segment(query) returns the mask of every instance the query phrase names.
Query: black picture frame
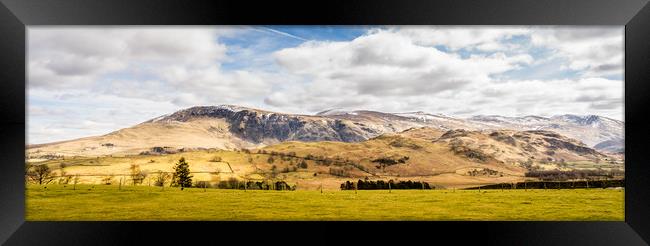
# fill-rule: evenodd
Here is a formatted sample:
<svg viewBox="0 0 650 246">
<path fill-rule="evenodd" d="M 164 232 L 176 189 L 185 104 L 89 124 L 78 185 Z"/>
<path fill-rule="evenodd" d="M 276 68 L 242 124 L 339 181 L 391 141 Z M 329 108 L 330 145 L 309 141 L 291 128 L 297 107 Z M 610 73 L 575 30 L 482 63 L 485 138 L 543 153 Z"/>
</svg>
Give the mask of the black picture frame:
<svg viewBox="0 0 650 246">
<path fill-rule="evenodd" d="M 0 0 L 0 116 L 0 150 L 0 241 L 7 245 L 116 245 L 160 242 L 167 243 L 189 243 L 194 240 L 212 240 L 237 233 L 245 237 L 245 244 L 300 241 L 299 236 L 307 237 L 307 243 L 347 243 L 355 241 L 367 244 L 371 241 L 408 243 L 415 242 L 442 244 L 443 240 L 454 240 L 454 244 L 474 242 L 485 244 L 515 245 L 648 245 L 650 238 L 650 164 L 646 163 L 646 148 L 650 133 L 646 118 L 650 113 L 648 102 L 650 74 L 650 6 L 647 0 L 445 0 L 438 1 L 412 0 L 389 1 L 383 0 L 343 1 L 208 1 L 137 0 L 95 1 L 85 0 Z M 38 25 L 252 25 L 256 24 L 273 25 L 315 24 L 339 25 L 625 25 L 625 130 L 626 172 L 625 217 L 624 222 L 390 222 L 297 222 L 25 222 L 24 175 L 26 81 L 26 27 Z M 204 237 L 186 236 L 193 234 L 205 235 Z"/>
</svg>

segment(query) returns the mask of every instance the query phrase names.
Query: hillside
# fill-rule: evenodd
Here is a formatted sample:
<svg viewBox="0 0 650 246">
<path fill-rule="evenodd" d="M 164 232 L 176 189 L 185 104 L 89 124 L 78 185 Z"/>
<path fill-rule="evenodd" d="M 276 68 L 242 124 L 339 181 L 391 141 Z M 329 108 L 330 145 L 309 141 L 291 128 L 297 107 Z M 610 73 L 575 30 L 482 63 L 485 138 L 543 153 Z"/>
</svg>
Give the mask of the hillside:
<svg viewBox="0 0 650 246">
<path fill-rule="evenodd" d="M 187 158 L 196 181 L 217 182 L 234 178 L 240 180 L 282 180 L 306 189 L 337 189 L 341 182 L 350 179 L 408 179 L 424 181 L 443 187 L 465 187 L 497 183 L 522 181 L 526 172 L 532 170 L 558 169 L 567 170 L 588 168 L 623 169 L 621 156 L 604 155 L 578 140 L 548 130 L 503 130 L 490 123 L 474 123 L 441 115 L 431 115 L 419 112 L 399 114 L 393 114 L 371 111 L 327 111 L 312 115 L 285 114 L 230 105 L 194 107 L 179 111 L 101 136 L 33 146 L 27 149 L 27 161 L 50 166 L 60 176 L 61 164 L 65 164 L 66 175 L 80 175 L 81 183 L 102 183 L 110 175 L 128 181 L 131 165 L 138 165 L 151 178 L 157 172 L 171 172 L 174 163 L 181 157 Z"/>
<path fill-rule="evenodd" d="M 588 146 L 603 151 L 611 153 L 624 152 L 624 122 L 600 116 L 592 115 L 580 116 L 567 114 L 550 117 L 529 116 L 521 117 L 485 116 L 476 116 L 466 119 L 470 122 L 481 124 L 483 125 L 482 129 L 505 129 L 522 131 L 533 130 L 543 130 L 552 131 L 581 141 Z"/>
<path fill-rule="evenodd" d="M 167 153 L 145 152 L 137 155 L 96 157 L 77 157 L 59 158 L 42 162 L 55 170 L 60 170 L 60 164 L 65 162 L 67 175 L 81 175 L 81 183 L 101 183 L 103 178 L 110 175 L 121 176 L 128 179 L 130 165 L 135 164 L 151 176 L 160 171 L 170 172 L 175 162 L 181 157 L 187 158 L 196 181 L 216 182 L 230 178 L 254 180 L 281 179 L 305 189 L 315 189 L 321 185 L 328 189 L 336 189 L 341 182 L 350 179 L 372 179 L 423 180 L 442 187 L 465 187 L 495 183 L 523 181 L 525 171 L 542 169 L 623 168 L 622 163 L 610 163 L 607 156 L 583 145 L 578 141 L 545 131 L 496 131 L 488 132 L 457 130 L 442 131 L 432 128 L 410 128 L 397 134 L 384 134 L 366 141 L 358 142 L 319 141 L 315 142 L 288 141 L 262 148 L 237 150 L 193 149 Z M 120 134 L 130 136 L 127 131 Z"/>
<path fill-rule="evenodd" d="M 55 156 L 94 156 L 135 154 L 155 148 L 164 148 L 168 150 L 214 148 L 220 149 L 253 148 L 266 146 L 288 141 L 314 142 L 325 141 L 350 142 L 360 142 L 388 133 L 398 133 L 409 129 L 426 127 L 442 131 L 461 129 L 473 131 L 482 130 L 510 130 L 519 131 L 542 130 L 552 131 L 583 142 L 587 146 L 610 153 L 621 153 L 623 149 L 623 122 L 597 116 L 588 116 L 584 117 L 568 115 L 547 118 L 535 116 L 520 117 L 480 116 L 463 119 L 421 112 L 399 113 L 387 113 L 360 110 L 356 111 L 329 110 L 312 115 L 300 115 L 279 113 L 230 105 L 192 107 L 146 121 L 135 126 L 122 129 L 105 135 L 45 144 L 27 146 L 28 159 L 46 159 Z"/>
<path fill-rule="evenodd" d="M 247 148 L 257 147 L 257 144 L 242 139 L 229 131 L 229 124 L 222 119 L 201 119 L 197 118 L 183 122 L 178 121 L 162 123 L 154 122 L 145 122 L 132 127 L 119 130 L 102 136 L 82 138 L 77 140 L 38 145 L 27 149 L 28 155 L 31 159 L 47 158 L 53 156 L 84 156 L 131 155 L 150 150 L 154 147 L 165 147 L 170 150 L 216 148 L 220 149 Z"/>
<path fill-rule="evenodd" d="M 523 167 L 527 169 L 542 169 L 573 168 L 570 163 L 583 162 L 589 162 L 596 163 L 610 161 L 610 157 L 595 150 L 574 139 L 568 138 L 553 132 L 540 130 L 524 131 L 501 130 L 489 131 L 477 131 L 454 130 L 446 132 L 436 142 L 448 144 L 455 152 L 471 153 L 471 154 L 493 158 L 502 162 Z"/>
<path fill-rule="evenodd" d="M 193 107 L 149 120 L 135 126 L 123 129 L 101 136 L 61 142 L 28 146 L 28 155 L 33 159 L 54 155 L 81 156 L 120 155 L 135 154 L 156 147 L 168 147 L 172 149 L 214 148 L 221 149 L 250 148 L 275 144 L 286 141 L 301 141 L 308 142 L 325 141 L 358 142 L 386 133 L 401 131 L 415 125 L 405 118 L 387 119 L 388 114 L 377 114 L 369 113 L 351 119 L 337 116 L 318 116 L 284 114 L 229 105 L 220 106 L 209 106 Z"/>
</svg>

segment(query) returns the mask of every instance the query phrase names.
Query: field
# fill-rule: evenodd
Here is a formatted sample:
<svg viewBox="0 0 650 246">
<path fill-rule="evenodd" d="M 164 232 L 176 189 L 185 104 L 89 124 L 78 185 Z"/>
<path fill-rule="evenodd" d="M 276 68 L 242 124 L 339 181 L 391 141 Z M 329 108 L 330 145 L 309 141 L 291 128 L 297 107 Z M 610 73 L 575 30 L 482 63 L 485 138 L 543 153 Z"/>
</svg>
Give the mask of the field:
<svg viewBox="0 0 650 246">
<path fill-rule="evenodd" d="M 287 191 L 255 191 L 189 188 L 181 191 L 177 188 L 137 186 L 123 186 L 120 191 L 116 185 L 77 185 L 73 191 L 73 185 L 28 185 L 26 193 L 26 221 L 78 221 L 137 220 L 145 221 L 168 220 L 235 220 L 239 221 L 260 220 L 525 220 L 548 221 L 620 221 L 624 220 L 624 191 L 611 189 L 523 190 L 393 190 L 389 194 L 387 190 L 341 191 L 330 190 L 322 192 L 309 190 Z"/>
<path fill-rule="evenodd" d="M 184 157 L 189 164 L 193 176 L 193 181 L 205 181 L 216 183 L 233 177 L 242 180 L 254 180 L 259 181 L 271 179 L 283 180 L 292 185 L 296 185 L 301 190 L 317 190 L 322 185 L 325 189 L 338 190 L 342 182 L 361 179 L 368 177 L 374 180 L 403 180 L 424 181 L 441 187 L 454 188 L 463 188 L 498 183 L 508 183 L 524 181 L 523 174 L 505 174 L 501 176 L 467 176 L 466 171 L 480 168 L 488 167 L 492 169 L 508 172 L 508 170 L 482 164 L 468 162 L 464 164 L 451 165 L 455 168 L 435 171 L 420 169 L 416 166 L 425 164 L 409 163 L 418 158 L 416 154 L 409 154 L 412 158 L 406 166 L 398 168 L 397 165 L 388 168 L 389 172 L 382 172 L 366 159 L 371 159 L 372 154 L 364 152 L 366 160 L 359 162 L 371 170 L 373 175 L 350 166 L 349 172 L 354 175 L 347 177 L 330 175 L 329 168 L 347 168 L 335 164 L 325 165 L 313 160 L 306 160 L 302 158 L 284 158 L 276 155 L 272 164 L 267 161 L 272 154 L 246 153 L 242 151 L 212 150 L 202 150 L 160 155 L 141 155 L 86 157 L 78 156 L 35 162 L 33 164 L 50 166 L 55 176 L 59 176 L 61 172 L 60 165 L 66 163 L 65 172 L 68 176 L 79 175 L 79 183 L 99 185 L 104 183 L 103 179 L 112 175 L 114 184 L 119 183 L 120 178 L 130 183 L 130 168 L 132 164 L 138 165 L 149 176 L 142 182 L 146 185 L 152 183 L 158 171 L 171 172 L 179 158 Z M 268 151 L 289 152 L 289 147 L 296 149 L 298 156 L 305 156 L 309 153 L 316 155 L 325 155 L 323 151 L 308 152 L 314 143 L 301 143 L 291 142 L 268 149 Z M 320 143 L 334 153 L 341 153 L 340 143 L 330 142 Z M 302 168 L 285 172 L 281 170 L 295 166 L 303 160 L 308 164 L 308 168 Z M 414 168 L 428 175 L 418 175 L 403 173 L 401 169 L 409 170 Z M 279 170 L 275 178 L 270 176 L 273 165 Z M 304 148 L 294 148 L 298 144 L 305 144 Z M 211 160 L 218 156 L 222 161 L 216 162 Z M 358 157 L 363 155 L 355 152 L 352 156 Z M 443 162 L 435 165 L 446 166 Z M 54 182 L 59 183 L 58 177 Z M 374 147 L 370 149 L 379 149 Z"/>
</svg>

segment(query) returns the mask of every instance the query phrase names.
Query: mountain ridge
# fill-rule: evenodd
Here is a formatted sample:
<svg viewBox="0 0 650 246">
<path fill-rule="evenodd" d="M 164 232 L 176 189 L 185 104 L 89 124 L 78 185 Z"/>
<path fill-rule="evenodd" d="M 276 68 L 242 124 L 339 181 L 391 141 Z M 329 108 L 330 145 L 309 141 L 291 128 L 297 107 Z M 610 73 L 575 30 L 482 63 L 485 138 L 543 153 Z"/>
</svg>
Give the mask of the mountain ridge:
<svg viewBox="0 0 650 246">
<path fill-rule="evenodd" d="M 311 115 L 282 113 L 228 104 L 224 105 L 190 107 L 142 122 L 134 127 L 152 128 L 159 127 L 183 127 L 183 123 L 216 120 L 224 120 L 217 123 L 221 127 L 209 126 L 206 132 L 211 133 L 213 138 L 230 138 L 244 147 L 267 145 L 287 141 L 327 141 L 360 142 L 386 133 L 398 133 L 411 128 L 429 127 L 447 131 L 456 129 L 475 130 L 515 130 L 519 131 L 540 130 L 550 130 L 580 140 L 588 146 L 609 152 L 623 152 L 623 122 L 602 116 L 588 115 L 583 116 L 568 114 L 546 117 L 531 115 L 520 117 L 513 117 L 494 115 L 479 115 L 466 118 L 457 118 L 440 114 L 432 114 L 420 111 L 399 113 L 389 113 L 367 110 L 352 110 L 330 109 Z M 75 139 L 57 142 L 27 146 L 28 149 L 77 141 Z M 129 131 L 125 128 L 97 137 L 105 137 Z M 166 133 L 161 129 L 158 133 Z M 250 144 L 240 144 L 247 141 Z M 79 140 L 92 138 L 86 137 Z M 211 142 L 207 138 L 205 142 Z"/>
</svg>

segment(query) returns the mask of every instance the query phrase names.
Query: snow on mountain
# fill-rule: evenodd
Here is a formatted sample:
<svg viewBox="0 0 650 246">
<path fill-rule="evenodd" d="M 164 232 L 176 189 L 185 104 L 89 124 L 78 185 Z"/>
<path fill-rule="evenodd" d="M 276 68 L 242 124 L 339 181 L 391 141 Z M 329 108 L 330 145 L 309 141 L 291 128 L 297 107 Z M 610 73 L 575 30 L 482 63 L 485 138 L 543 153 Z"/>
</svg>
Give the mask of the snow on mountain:
<svg viewBox="0 0 650 246">
<path fill-rule="evenodd" d="M 420 111 L 415 112 L 395 113 L 393 114 L 404 117 L 412 118 L 425 122 L 435 120 L 447 120 L 445 121 L 453 120 L 457 120 L 452 118 L 445 116 L 441 114 L 431 114 Z"/>
<path fill-rule="evenodd" d="M 341 108 L 332 108 L 334 109 L 330 109 L 319 112 L 314 115 L 321 116 L 325 116 L 344 115 L 355 115 L 359 114 L 355 111 L 351 111 L 345 110 Z"/>
<path fill-rule="evenodd" d="M 470 130 L 515 130 L 519 131 L 538 130 L 544 130 L 553 131 L 581 141 L 585 144 L 600 150 L 608 151 L 613 150 L 618 151 L 624 149 L 624 122 L 605 117 L 594 115 L 576 115 L 568 114 L 545 117 L 531 115 L 519 117 L 511 117 L 496 115 L 479 115 L 466 118 L 457 118 L 439 114 L 433 114 L 420 111 L 397 113 L 386 113 L 375 111 L 359 110 L 353 111 L 340 108 L 332 108 L 318 113 L 311 117 L 319 117 L 327 122 L 331 120 L 343 120 L 351 122 L 359 128 L 356 132 L 366 132 L 353 139 L 363 139 L 385 133 L 397 132 L 412 127 L 430 127 L 443 130 L 465 129 Z M 220 105 L 218 106 L 203 106 L 193 107 L 153 119 L 147 122 L 172 121 L 185 121 L 194 117 L 238 118 L 244 112 L 254 113 L 261 123 L 268 122 L 291 121 L 299 116 L 255 109 L 232 105 Z"/>
<path fill-rule="evenodd" d="M 589 146 L 593 146 L 597 149 L 602 146 L 603 150 L 618 149 L 623 149 L 624 131 L 624 122 L 605 117 L 594 115 L 586 115 L 582 116 L 576 115 L 567 114 L 563 115 L 559 115 L 548 118 L 536 116 L 514 117 L 494 116 L 496 115 L 486 116 L 476 116 L 468 118 L 467 121 L 485 124 L 495 128 L 519 130 L 550 130 L 582 141 Z"/>
<path fill-rule="evenodd" d="M 122 141 L 126 143 L 135 138 L 128 134 L 145 132 L 143 129 L 156 134 L 166 134 L 167 129 L 177 129 L 178 134 L 186 132 L 201 132 L 202 142 L 209 143 L 227 143 L 231 146 L 242 147 L 288 141 L 330 141 L 359 142 L 388 133 L 398 133 L 408 129 L 424 127 L 444 131 L 461 129 L 469 131 L 487 131 L 504 130 L 527 131 L 535 130 L 551 131 L 580 141 L 586 145 L 601 151 L 617 153 L 624 151 L 624 122 L 596 115 L 559 115 L 548 118 L 537 116 L 509 117 L 496 115 L 479 115 L 467 118 L 457 118 L 440 114 L 432 114 L 420 111 L 397 113 L 386 113 L 375 111 L 361 110 L 351 111 L 338 108 L 326 110 L 313 115 L 288 114 L 232 105 L 219 105 L 217 106 L 199 106 L 183 109 L 170 114 L 157 117 L 126 130 L 106 135 L 108 138 L 101 141 L 108 141 L 111 136 L 114 142 Z M 169 137 L 168 145 L 174 145 L 173 138 Z M 125 138 L 119 140 L 115 136 Z"/>
</svg>

